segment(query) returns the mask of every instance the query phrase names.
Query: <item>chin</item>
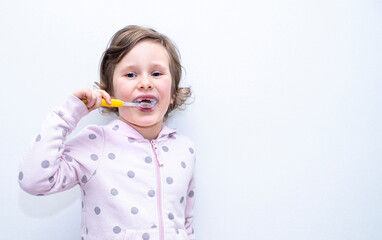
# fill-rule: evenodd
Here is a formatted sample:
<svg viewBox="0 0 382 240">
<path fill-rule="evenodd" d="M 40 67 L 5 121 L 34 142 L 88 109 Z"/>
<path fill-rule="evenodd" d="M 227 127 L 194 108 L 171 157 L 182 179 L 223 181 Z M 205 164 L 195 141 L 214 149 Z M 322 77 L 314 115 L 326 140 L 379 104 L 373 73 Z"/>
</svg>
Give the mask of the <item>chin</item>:
<svg viewBox="0 0 382 240">
<path fill-rule="evenodd" d="M 147 127 L 155 126 L 156 125 L 164 123 L 162 122 L 164 121 L 155 120 L 151 118 L 151 119 L 143 117 L 140 117 L 142 118 L 137 121 L 128 121 L 131 123 L 137 126 L 146 128 Z"/>
</svg>

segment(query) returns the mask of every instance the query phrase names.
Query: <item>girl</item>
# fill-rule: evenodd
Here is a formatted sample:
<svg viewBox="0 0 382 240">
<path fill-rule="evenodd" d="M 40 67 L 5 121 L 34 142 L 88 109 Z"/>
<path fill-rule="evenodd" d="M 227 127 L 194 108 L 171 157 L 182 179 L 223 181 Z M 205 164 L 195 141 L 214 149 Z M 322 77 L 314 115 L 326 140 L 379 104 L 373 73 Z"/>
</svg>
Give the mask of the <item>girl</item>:
<svg viewBox="0 0 382 240">
<path fill-rule="evenodd" d="M 148 240 L 195 239 L 194 232 L 192 227 L 194 198 L 194 172 L 195 158 L 194 147 L 191 141 L 163 124 L 171 111 L 184 104 L 190 93 L 190 88 L 180 88 L 181 70 L 179 53 L 171 41 L 165 36 L 151 29 L 135 26 L 129 26 L 122 29 L 115 34 L 103 56 L 100 67 L 100 90 L 80 89 L 67 99 L 64 104 L 53 111 L 44 122 L 40 132 L 34 140 L 21 165 L 19 176 L 20 186 L 30 194 L 45 195 L 66 190 L 78 184 L 82 190 L 82 239 L 119 239 L 123 240 L 138 239 Z M 65 140 L 82 117 L 101 106 L 101 99 L 111 104 L 111 98 L 119 99 L 125 102 L 150 103 L 150 108 L 132 107 L 107 108 L 103 110 L 116 113 L 120 118 L 104 126 L 89 126 L 83 130 L 72 140 Z"/>
</svg>

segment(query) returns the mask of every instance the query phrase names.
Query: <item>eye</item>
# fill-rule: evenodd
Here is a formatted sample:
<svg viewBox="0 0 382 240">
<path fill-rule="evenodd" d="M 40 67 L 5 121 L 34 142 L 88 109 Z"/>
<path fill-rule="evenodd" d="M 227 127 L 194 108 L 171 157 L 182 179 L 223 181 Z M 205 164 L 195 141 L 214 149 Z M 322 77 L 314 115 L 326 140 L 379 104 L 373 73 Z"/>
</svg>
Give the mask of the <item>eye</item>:
<svg viewBox="0 0 382 240">
<path fill-rule="evenodd" d="M 163 74 L 159 72 L 154 72 L 152 75 L 152 76 L 157 77 L 161 76 Z"/>
<path fill-rule="evenodd" d="M 128 73 L 124 75 L 128 78 L 132 78 L 136 77 L 136 74 L 132 73 Z"/>
</svg>

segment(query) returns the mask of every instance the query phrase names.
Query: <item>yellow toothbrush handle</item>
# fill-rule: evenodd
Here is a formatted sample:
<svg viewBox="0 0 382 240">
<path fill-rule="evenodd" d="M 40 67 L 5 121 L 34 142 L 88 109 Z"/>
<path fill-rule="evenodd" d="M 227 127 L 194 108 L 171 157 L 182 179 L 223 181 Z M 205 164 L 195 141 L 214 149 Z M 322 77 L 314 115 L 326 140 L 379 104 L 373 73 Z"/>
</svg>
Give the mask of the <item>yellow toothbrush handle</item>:
<svg viewBox="0 0 382 240">
<path fill-rule="evenodd" d="M 124 103 L 124 102 L 118 99 L 111 99 L 111 103 L 110 105 L 106 103 L 106 102 L 103 98 L 102 101 L 101 106 L 106 107 L 122 107 Z M 87 101 L 85 100 L 81 100 L 85 103 L 87 103 Z"/>
</svg>

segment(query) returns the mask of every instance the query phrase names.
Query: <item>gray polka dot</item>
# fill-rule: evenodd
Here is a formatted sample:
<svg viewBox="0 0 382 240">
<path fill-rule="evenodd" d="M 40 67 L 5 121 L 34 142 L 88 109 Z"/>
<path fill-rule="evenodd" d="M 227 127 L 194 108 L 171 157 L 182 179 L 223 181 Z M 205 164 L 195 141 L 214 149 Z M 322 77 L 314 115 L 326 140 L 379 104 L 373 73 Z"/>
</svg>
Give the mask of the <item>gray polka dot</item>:
<svg viewBox="0 0 382 240">
<path fill-rule="evenodd" d="M 48 160 L 44 160 L 43 162 L 42 160 L 41 167 L 44 168 L 48 168 L 50 164 Z"/>
<path fill-rule="evenodd" d="M 86 226 L 86 234 L 88 234 L 88 228 Z"/>
<path fill-rule="evenodd" d="M 23 175 L 24 177 L 22 170 L 21 172 L 20 170 L 19 175 L 18 177 L 20 181 L 23 179 Z"/>
<path fill-rule="evenodd" d="M 112 188 L 110 192 L 113 196 L 119 195 L 118 194 L 118 190 L 114 188 Z"/>
<path fill-rule="evenodd" d="M 171 177 L 167 177 L 166 180 L 166 181 L 168 184 L 172 184 L 173 183 L 173 179 Z"/>
<path fill-rule="evenodd" d="M 128 171 L 127 175 L 128 175 L 129 178 L 134 178 L 135 177 L 135 173 L 132 171 Z"/>
<path fill-rule="evenodd" d="M 66 183 L 67 179 L 66 175 L 65 177 L 64 175 L 63 181 L 64 185 Z"/>
<path fill-rule="evenodd" d="M 62 183 L 61 188 L 66 188 L 66 186 L 67 185 L 63 184 Z"/>
<path fill-rule="evenodd" d="M 184 201 L 184 196 L 182 196 L 180 200 L 181 205 Z"/>
<path fill-rule="evenodd" d="M 188 195 L 188 197 L 192 198 L 194 196 L 194 192 L 195 191 L 191 190 Z"/>
<path fill-rule="evenodd" d="M 138 214 L 139 211 L 138 208 L 134 207 L 131 208 L 131 213 L 135 215 Z"/>
<path fill-rule="evenodd" d="M 148 155 L 145 159 L 146 164 L 147 163 L 151 163 L 152 162 L 152 158 L 149 156 Z"/>
<path fill-rule="evenodd" d="M 88 182 L 87 176 L 85 175 L 84 175 L 81 180 L 81 182 L 85 184 L 86 183 Z"/>
<path fill-rule="evenodd" d="M 63 129 L 62 134 L 63 137 L 66 137 L 68 132 L 66 129 Z"/>
<path fill-rule="evenodd" d="M 41 135 L 40 134 L 36 137 L 35 141 L 38 142 L 41 140 Z"/>
<path fill-rule="evenodd" d="M 101 211 L 102 210 L 98 207 L 95 207 L 94 211 L 96 215 L 99 215 Z"/>
<path fill-rule="evenodd" d="M 108 157 L 110 160 L 114 160 L 116 156 L 115 155 L 114 153 L 110 153 L 109 152 Z"/>
<path fill-rule="evenodd" d="M 169 213 L 168 216 L 169 219 L 172 220 L 174 219 L 174 217 L 173 213 Z"/>
<path fill-rule="evenodd" d="M 170 149 L 166 146 L 163 146 L 162 149 L 164 152 L 168 152 L 169 150 Z"/>
<path fill-rule="evenodd" d="M 156 228 L 158 227 L 154 224 L 151 228 Z"/>
<path fill-rule="evenodd" d="M 128 138 L 128 140 L 130 143 L 134 143 L 136 141 L 134 139 L 130 138 Z"/>
<path fill-rule="evenodd" d="M 155 191 L 153 190 L 149 190 L 148 195 L 150 197 L 154 197 L 155 195 Z"/>
<path fill-rule="evenodd" d="M 65 158 L 68 162 L 72 162 L 72 158 L 69 156 L 65 156 Z"/>
<path fill-rule="evenodd" d="M 93 140 L 97 138 L 98 137 L 94 134 L 89 134 L 88 138 L 89 136 L 89 139 Z"/>
<path fill-rule="evenodd" d="M 116 131 L 117 130 L 119 129 L 119 125 L 115 125 L 112 129 Z"/>
<path fill-rule="evenodd" d="M 64 152 L 70 152 L 70 150 L 69 149 L 65 149 Z"/>
<path fill-rule="evenodd" d="M 178 235 L 179 233 L 179 229 L 176 228 L 175 230 Z"/>
<path fill-rule="evenodd" d="M 115 234 L 119 234 L 121 232 L 121 228 L 119 226 L 115 226 L 113 229 L 113 231 Z"/>
<path fill-rule="evenodd" d="M 190 146 L 189 151 L 192 155 L 194 153 L 194 149 L 191 147 Z"/>
<path fill-rule="evenodd" d="M 93 161 L 95 161 L 99 159 L 97 155 L 95 154 L 91 154 L 90 157 Z"/>
<path fill-rule="evenodd" d="M 64 112 L 60 110 L 58 113 L 59 116 L 62 117 L 66 114 Z"/>
<path fill-rule="evenodd" d="M 176 139 L 175 135 L 170 135 L 170 139 Z"/>
<path fill-rule="evenodd" d="M 142 236 L 142 239 L 145 240 L 149 240 L 150 239 L 150 235 L 148 233 L 144 233 Z"/>
<path fill-rule="evenodd" d="M 183 160 L 181 163 L 181 166 L 184 168 L 186 168 L 186 164 Z"/>
<path fill-rule="evenodd" d="M 86 193 L 84 189 L 83 191 L 83 195 L 86 196 Z"/>
<path fill-rule="evenodd" d="M 50 183 L 53 183 L 55 179 L 54 176 L 52 176 L 48 179 Z"/>
</svg>

